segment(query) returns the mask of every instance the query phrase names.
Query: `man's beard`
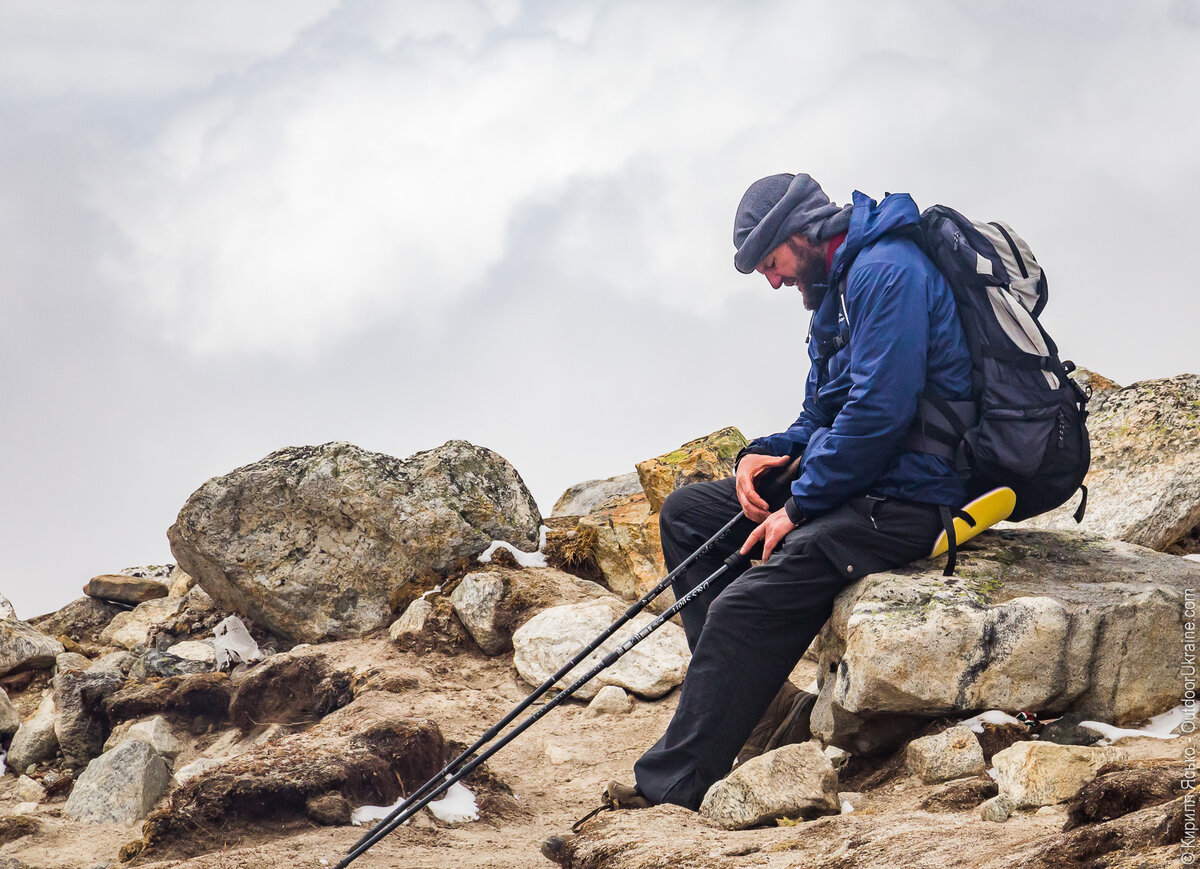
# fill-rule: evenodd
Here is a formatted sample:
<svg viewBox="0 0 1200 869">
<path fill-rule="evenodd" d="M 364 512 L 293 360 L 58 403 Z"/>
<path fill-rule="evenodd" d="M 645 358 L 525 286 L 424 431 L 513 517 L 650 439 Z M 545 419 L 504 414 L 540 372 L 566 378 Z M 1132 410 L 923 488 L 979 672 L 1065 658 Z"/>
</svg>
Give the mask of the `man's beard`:
<svg viewBox="0 0 1200 869">
<path fill-rule="evenodd" d="M 826 263 L 826 257 L 823 251 L 793 244 L 789 245 L 797 258 L 797 265 L 794 277 L 795 283 L 802 295 L 804 307 L 813 312 L 820 304 L 828 288 L 828 269 Z"/>
</svg>

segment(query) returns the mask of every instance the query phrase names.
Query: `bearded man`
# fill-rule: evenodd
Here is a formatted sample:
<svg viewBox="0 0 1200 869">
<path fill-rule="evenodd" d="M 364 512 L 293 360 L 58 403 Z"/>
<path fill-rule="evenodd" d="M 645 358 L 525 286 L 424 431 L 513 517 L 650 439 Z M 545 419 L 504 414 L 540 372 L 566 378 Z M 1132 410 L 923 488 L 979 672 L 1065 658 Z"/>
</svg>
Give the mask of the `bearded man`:
<svg viewBox="0 0 1200 869">
<path fill-rule="evenodd" d="M 807 334 L 809 365 L 801 414 L 786 430 L 754 440 L 739 456 L 734 478 L 686 486 L 667 497 L 659 517 L 666 567 L 674 569 L 740 511 L 745 515 L 733 532 L 673 582 L 678 599 L 715 571 L 736 549 L 760 561 L 730 572 L 680 612 L 692 656 L 675 713 L 665 733 L 634 765 L 635 785 L 609 784 L 608 801 L 623 809 L 669 802 L 697 811 L 710 785 L 725 776 L 757 727 L 747 752 L 806 738 L 813 697 L 784 683 L 828 618 L 837 594 L 861 577 L 924 557 L 943 525 L 940 507 L 961 508 L 968 496 L 953 461 L 922 450 L 913 426 L 922 397 L 953 402 L 970 399 L 971 361 L 948 284 L 914 240 L 920 212 L 908 194 L 888 195 L 879 203 L 856 191 L 851 205 L 835 206 L 810 176 L 778 174 L 755 181 L 741 199 L 734 222 L 735 266 L 740 273 L 760 272 L 774 288 L 796 286 L 812 315 Z M 772 512 L 759 490 L 764 472 L 799 457 L 802 463 L 785 504 Z M 561 855 L 566 839 L 553 836 L 542 849 L 553 860 Z M 781 392 L 790 384 L 773 371 L 764 373 Z M 797 327 L 793 353 L 800 356 L 802 327 Z"/>
</svg>

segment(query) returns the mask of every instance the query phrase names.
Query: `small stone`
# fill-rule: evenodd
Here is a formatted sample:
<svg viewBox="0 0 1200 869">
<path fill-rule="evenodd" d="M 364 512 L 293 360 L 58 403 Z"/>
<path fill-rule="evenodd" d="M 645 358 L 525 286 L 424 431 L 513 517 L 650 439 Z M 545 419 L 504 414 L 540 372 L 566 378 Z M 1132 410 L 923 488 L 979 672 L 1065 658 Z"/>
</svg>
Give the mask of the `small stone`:
<svg viewBox="0 0 1200 869">
<path fill-rule="evenodd" d="M 391 624 L 388 633 L 391 640 L 395 642 L 407 635 L 414 635 L 422 632 L 426 622 L 433 610 L 432 604 L 424 598 L 418 598 L 410 603 L 402 615 Z"/>
<path fill-rule="evenodd" d="M 106 654 L 95 660 L 88 668 L 88 672 L 113 672 L 123 677 L 127 675 L 136 661 L 136 657 L 126 651 L 119 651 Z"/>
<path fill-rule="evenodd" d="M 129 673 L 129 678 L 136 681 L 145 681 L 149 679 L 210 672 L 214 670 L 214 663 L 184 658 L 174 654 L 150 649 L 137 658 Z"/>
<path fill-rule="evenodd" d="M 498 606 L 505 593 L 505 586 L 502 575 L 495 572 L 471 573 L 463 577 L 450 595 L 450 600 L 459 619 L 483 652 L 489 655 L 497 655 L 511 647 L 511 636 L 496 624 Z"/>
<path fill-rule="evenodd" d="M 592 700 L 585 711 L 585 717 L 595 717 L 603 715 L 626 715 L 633 709 L 633 700 L 621 687 L 614 685 L 605 685 Z"/>
<path fill-rule="evenodd" d="M 100 642 L 106 645 L 120 647 L 128 650 L 136 647 L 149 645 L 149 635 L 152 629 L 176 616 L 185 606 L 186 598 L 163 597 L 141 603 L 132 610 L 116 614 L 100 634 Z"/>
<path fill-rule="evenodd" d="M 181 785 L 201 774 L 223 763 L 228 758 L 214 757 L 201 757 L 175 771 L 173 778 L 176 785 Z"/>
<path fill-rule="evenodd" d="M 213 643 L 205 641 L 185 641 L 171 645 L 165 653 L 191 661 L 207 663 L 215 665 L 215 649 Z"/>
<path fill-rule="evenodd" d="M 80 767 L 101 753 L 108 727 L 108 720 L 103 710 L 103 701 L 120 687 L 123 681 L 120 676 L 110 672 L 92 673 L 74 669 L 62 671 L 54 677 L 54 702 L 56 713 L 54 728 L 59 747 L 68 763 Z"/>
<path fill-rule="evenodd" d="M 18 780 L 16 787 L 16 793 L 21 801 L 38 803 L 45 799 L 46 795 L 46 790 L 40 783 L 26 775 L 21 775 Z"/>
<path fill-rule="evenodd" d="M 150 579 L 119 575 L 102 575 L 92 578 L 83 588 L 84 593 L 90 597 L 103 600 L 136 605 L 150 600 L 168 596 L 168 587 L 163 583 Z"/>
<path fill-rule="evenodd" d="M 844 750 L 836 746 L 829 745 L 824 747 L 823 752 L 827 758 L 829 758 L 835 770 L 840 770 L 849 760 L 852 756 L 850 752 Z"/>
<path fill-rule="evenodd" d="M 105 744 L 104 751 L 111 751 L 127 739 L 139 739 L 149 744 L 161 756 L 171 761 L 182 751 L 183 746 L 174 735 L 166 720 L 160 715 L 141 721 L 123 723 L 113 730 Z"/>
<path fill-rule="evenodd" d="M 967 727 L 955 726 L 939 733 L 913 740 L 906 749 L 905 760 L 907 770 L 927 784 L 936 783 L 979 774 L 986 770 L 980 745 L 974 733 Z"/>
<path fill-rule="evenodd" d="M 85 656 L 77 653 L 68 651 L 61 654 L 56 657 L 55 668 L 57 673 L 68 669 L 85 670 L 89 670 L 93 662 Z"/>
<path fill-rule="evenodd" d="M 548 741 L 545 746 L 544 753 L 547 758 L 552 764 L 559 765 L 573 761 L 578 759 L 578 755 L 572 748 L 553 741 Z"/>
<path fill-rule="evenodd" d="M 858 792 L 838 792 L 838 802 L 841 807 L 843 813 L 847 812 L 847 806 L 849 806 L 851 811 L 860 809 L 865 803 L 867 798 L 865 794 Z"/>
<path fill-rule="evenodd" d="M 1015 807 L 1011 799 L 1005 795 L 1001 794 L 987 800 L 980 806 L 979 813 L 981 819 L 989 822 L 1002 823 L 1008 819 Z"/>
<path fill-rule="evenodd" d="M 726 829 L 744 829 L 784 818 L 807 818 L 840 812 L 837 788 L 837 774 L 815 741 L 788 745 L 747 760 L 726 777 L 711 786 L 705 796 L 700 809 L 701 818 L 708 824 Z"/>
<path fill-rule="evenodd" d="M 310 797 L 306 802 L 305 808 L 307 817 L 317 823 L 328 826 L 345 826 L 351 823 L 352 808 L 342 793 L 332 792 L 316 797 Z"/>
</svg>

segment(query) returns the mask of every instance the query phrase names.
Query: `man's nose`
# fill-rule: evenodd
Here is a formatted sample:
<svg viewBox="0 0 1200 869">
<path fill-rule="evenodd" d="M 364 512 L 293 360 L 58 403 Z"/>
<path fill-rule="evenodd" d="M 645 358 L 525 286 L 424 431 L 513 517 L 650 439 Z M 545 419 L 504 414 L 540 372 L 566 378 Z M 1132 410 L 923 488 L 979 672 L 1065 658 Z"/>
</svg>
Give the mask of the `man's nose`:
<svg viewBox="0 0 1200 869">
<path fill-rule="evenodd" d="M 782 284 L 782 277 L 778 272 L 772 271 L 771 272 L 763 273 L 773 289 L 779 289 Z"/>
</svg>

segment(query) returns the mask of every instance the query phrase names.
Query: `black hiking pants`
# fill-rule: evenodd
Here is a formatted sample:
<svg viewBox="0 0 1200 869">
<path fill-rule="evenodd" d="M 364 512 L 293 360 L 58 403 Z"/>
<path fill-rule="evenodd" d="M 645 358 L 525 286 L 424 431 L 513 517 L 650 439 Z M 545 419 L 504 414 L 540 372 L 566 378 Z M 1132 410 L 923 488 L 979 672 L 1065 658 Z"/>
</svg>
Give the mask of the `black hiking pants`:
<svg viewBox="0 0 1200 869">
<path fill-rule="evenodd" d="M 709 786 L 729 773 L 734 759 L 769 704 L 830 615 L 834 599 L 847 585 L 867 574 L 903 564 L 926 555 L 942 526 L 937 506 L 864 495 L 789 532 L 770 559 L 737 575 L 726 575 L 680 612 L 692 656 L 674 716 L 664 736 L 637 761 L 634 769 L 638 787 L 652 803 L 673 803 L 697 811 Z M 660 513 L 661 542 L 668 570 L 676 567 L 741 509 L 736 497 L 734 478 L 685 486 L 667 498 Z M 711 551 L 673 582 L 675 597 L 680 598 L 721 566 L 725 558 L 742 545 L 756 524 L 744 519 Z"/>
</svg>

